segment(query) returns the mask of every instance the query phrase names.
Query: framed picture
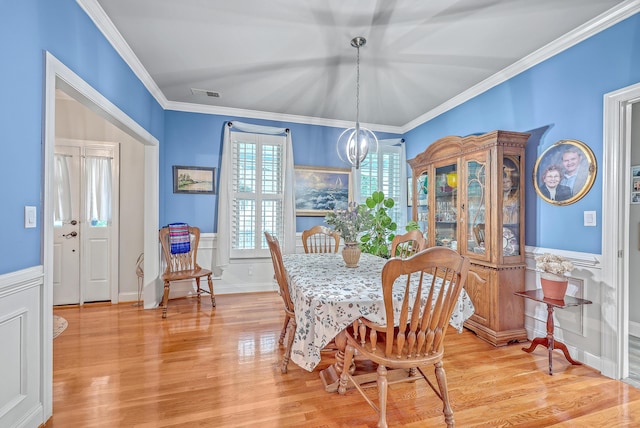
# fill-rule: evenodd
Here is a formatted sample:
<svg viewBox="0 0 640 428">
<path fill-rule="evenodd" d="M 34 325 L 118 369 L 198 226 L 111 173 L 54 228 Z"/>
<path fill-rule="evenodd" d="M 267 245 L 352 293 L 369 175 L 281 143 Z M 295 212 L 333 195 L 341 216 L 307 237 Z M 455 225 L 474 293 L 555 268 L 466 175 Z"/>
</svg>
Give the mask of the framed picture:
<svg viewBox="0 0 640 428">
<path fill-rule="evenodd" d="M 295 166 L 295 195 L 296 215 L 301 216 L 324 216 L 330 211 L 336 208 L 343 209 L 348 208 L 348 203 L 351 199 L 352 195 L 350 168 L 337 168 L 306 166 Z"/>
<path fill-rule="evenodd" d="M 202 194 L 215 194 L 215 167 L 179 166 L 173 165 L 173 193 L 179 193 Z"/>
<path fill-rule="evenodd" d="M 640 165 L 636 166 L 631 166 L 631 204 L 640 204 Z"/>
<path fill-rule="evenodd" d="M 544 201 L 556 205 L 568 205 L 576 202 L 585 196 L 591 188 L 595 180 L 597 170 L 596 159 L 591 149 L 583 142 L 576 140 L 560 140 L 545 150 L 535 163 L 533 174 L 533 181 L 536 192 Z"/>
</svg>

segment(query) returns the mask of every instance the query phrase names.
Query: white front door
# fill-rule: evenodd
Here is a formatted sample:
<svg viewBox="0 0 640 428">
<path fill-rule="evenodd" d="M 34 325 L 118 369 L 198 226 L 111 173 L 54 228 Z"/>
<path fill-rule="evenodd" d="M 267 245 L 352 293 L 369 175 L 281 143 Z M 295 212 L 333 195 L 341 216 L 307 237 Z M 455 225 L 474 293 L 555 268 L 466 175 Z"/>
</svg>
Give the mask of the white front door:
<svg viewBox="0 0 640 428">
<path fill-rule="evenodd" d="M 107 143 L 67 140 L 56 140 L 55 154 L 56 176 L 54 196 L 55 205 L 54 238 L 53 305 L 82 304 L 86 302 L 105 301 L 117 302 L 117 237 L 118 187 L 119 183 L 118 172 L 119 146 L 115 143 Z"/>
<path fill-rule="evenodd" d="M 80 227 L 79 223 L 80 203 L 80 171 L 81 147 L 61 146 L 55 148 L 55 158 L 54 163 L 56 179 L 54 186 L 56 195 L 54 205 L 58 220 L 54 221 L 54 249 L 53 254 L 54 258 L 53 277 L 53 305 L 80 304 L 80 240 L 79 235 Z"/>
</svg>

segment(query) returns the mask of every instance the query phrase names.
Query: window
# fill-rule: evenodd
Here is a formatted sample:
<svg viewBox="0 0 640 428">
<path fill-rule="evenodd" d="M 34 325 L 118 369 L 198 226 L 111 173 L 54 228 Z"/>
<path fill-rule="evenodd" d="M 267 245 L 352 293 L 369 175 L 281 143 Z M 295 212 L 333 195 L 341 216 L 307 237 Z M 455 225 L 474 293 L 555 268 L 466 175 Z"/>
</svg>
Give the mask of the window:
<svg viewBox="0 0 640 428">
<path fill-rule="evenodd" d="M 237 258 L 250 257 L 269 257 L 269 252 L 263 231 L 267 230 L 282 241 L 284 230 L 284 154 L 286 137 L 280 136 L 235 132 L 231 132 L 230 137 L 233 152 L 233 186 L 231 224 L 231 257 Z"/>
<path fill-rule="evenodd" d="M 395 204 L 389 213 L 393 220 L 400 226 L 404 226 L 406 222 L 406 167 L 404 159 L 407 157 L 404 155 L 405 145 L 398 140 L 392 140 L 388 144 L 382 139 L 379 144 L 378 151 L 375 155 L 370 155 L 365 166 L 361 166 L 355 175 L 359 178 L 360 192 L 360 202 L 364 203 L 366 199 L 375 191 L 382 191 L 387 199 L 390 197 L 394 200 Z"/>
</svg>

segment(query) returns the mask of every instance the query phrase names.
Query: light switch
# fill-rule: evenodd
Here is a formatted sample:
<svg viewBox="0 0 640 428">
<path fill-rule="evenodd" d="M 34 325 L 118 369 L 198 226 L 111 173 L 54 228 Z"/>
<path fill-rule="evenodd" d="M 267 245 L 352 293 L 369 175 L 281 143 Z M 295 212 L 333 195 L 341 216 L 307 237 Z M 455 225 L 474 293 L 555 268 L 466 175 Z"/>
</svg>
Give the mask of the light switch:
<svg viewBox="0 0 640 428">
<path fill-rule="evenodd" d="M 34 206 L 25 206 L 24 214 L 25 218 L 25 228 L 35 228 L 37 223 L 36 214 L 36 207 Z"/>
<path fill-rule="evenodd" d="M 590 226 L 595 227 L 596 225 L 596 211 L 584 211 L 584 226 Z"/>
</svg>

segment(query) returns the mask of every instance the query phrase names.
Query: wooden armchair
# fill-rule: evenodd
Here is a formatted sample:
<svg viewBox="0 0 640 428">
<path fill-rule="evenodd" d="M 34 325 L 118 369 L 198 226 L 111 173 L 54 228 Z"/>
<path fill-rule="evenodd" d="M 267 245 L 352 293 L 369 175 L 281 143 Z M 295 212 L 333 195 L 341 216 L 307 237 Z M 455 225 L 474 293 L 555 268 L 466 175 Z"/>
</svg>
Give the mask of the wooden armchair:
<svg viewBox="0 0 640 428">
<path fill-rule="evenodd" d="M 296 326 L 294 307 L 289 291 L 289 287 L 282 259 L 282 255 L 278 240 L 265 230 L 264 234 L 268 244 L 270 251 L 274 268 L 276 280 L 279 286 L 280 295 L 283 299 L 285 315 L 285 319 L 282 331 L 278 342 L 283 345 L 285 336 L 287 337 L 287 342 L 285 348 L 285 352 L 281 366 L 281 373 L 287 373 Z"/>
<path fill-rule="evenodd" d="M 323 226 L 318 225 L 302 232 L 302 240 L 305 253 L 337 253 L 339 248 L 340 240 L 340 235 L 335 231 Z"/>
<path fill-rule="evenodd" d="M 396 235 L 392 241 L 390 255 L 393 257 L 407 258 L 421 251 L 427 247 L 427 242 L 420 230 L 413 230 L 401 235 Z"/>
<path fill-rule="evenodd" d="M 385 306 L 386 320 L 394 320 L 386 325 L 375 324 L 361 317 L 359 327 L 352 332 L 345 330 L 346 341 L 344 368 L 350 367 L 355 354 L 360 355 L 377 363 L 378 406 L 366 395 L 361 384 L 346 369 L 342 371 L 338 390 L 341 395 L 346 392 L 347 385 L 350 380 L 369 404 L 379 413 L 378 427 L 387 427 L 386 416 L 387 394 L 387 368 L 398 369 L 409 369 L 409 375 L 394 382 L 416 381 L 419 373 L 442 401 L 445 421 L 448 427 L 454 427 L 453 412 L 450 405 L 446 377 L 443 366 L 444 340 L 450 318 L 469 272 L 469 259 L 446 247 L 431 247 L 408 259 L 393 258 L 386 263 L 382 271 L 382 284 Z M 397 315 L 393 307 L 393 285 L 400 275 L 408 275 L 407 281 L 401 280 L 404 285 L 404 298 L 401 310 Z M 433 364 L 438 387 L 429 379 L 421 367 Z M 421 310 L 409 311 L 410 306 Z M 426 294 L 426 299 L 421 299 Z"/>
<path fill-rule="evenodd" d="M 171 253 L 170 227 L 166 226 L 159 230 L 159 239 L 161 243 L 164 257 L 166 264 L 166 268 L 161 277 L 164 283 L 164 292 L 162 304 L 163 310 L 162 317 L 166 319 L 167 313 L 167 308 L 171 282 L 183 280 L 194 279 L 196 283 L 198 299 L 200 299 L 201 291 L 207 291 L 200 288 L 200 278 L 207 277 L 212 306 L 216 306 L 212 280 L 212 271 L 201 268 L 197 263 L 197 252 L 200 235 L 200 228 L 191 226 L 188 227 L 190 243 L 188 252 L 178 253 Z"/>
</svg>

